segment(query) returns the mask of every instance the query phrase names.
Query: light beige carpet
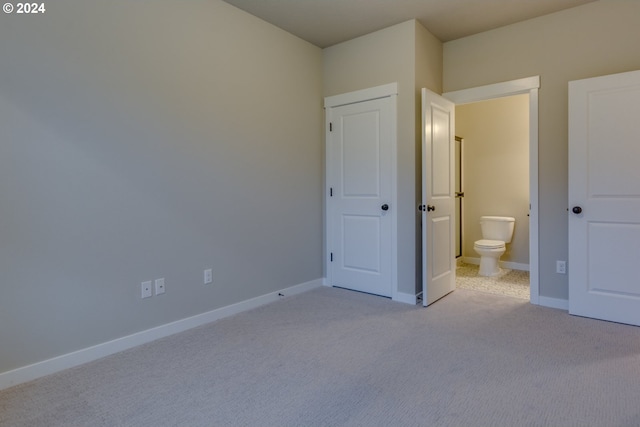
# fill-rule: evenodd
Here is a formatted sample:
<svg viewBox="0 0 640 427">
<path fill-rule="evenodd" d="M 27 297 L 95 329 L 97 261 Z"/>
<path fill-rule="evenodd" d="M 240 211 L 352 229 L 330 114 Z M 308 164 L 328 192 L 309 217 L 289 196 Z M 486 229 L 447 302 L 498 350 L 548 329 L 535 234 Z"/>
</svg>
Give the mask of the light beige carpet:
<svg viewBox="0 0 640 427">
<path fill-rule="evenodd" d="M 562 311 L 538 307 L 518 299 L 460 289 L 427 308 L 397 303 L 384 298 L 339 289 L 320 288 L 66 371 L 0 392 L 0 425 L 4 427 L 109 426 L 451 426 L 640 426 L 640 328 L 569 316 Z"/>
</svg>

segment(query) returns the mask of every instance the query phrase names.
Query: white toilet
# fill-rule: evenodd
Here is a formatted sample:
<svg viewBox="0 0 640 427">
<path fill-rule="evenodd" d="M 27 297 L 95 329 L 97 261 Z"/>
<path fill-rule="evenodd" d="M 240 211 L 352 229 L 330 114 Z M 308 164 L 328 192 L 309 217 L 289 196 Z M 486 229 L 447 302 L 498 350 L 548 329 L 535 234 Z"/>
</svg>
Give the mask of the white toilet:
<svg viewBox="0 0 640 427">
<path fill-rule="evenodd" d="M 506 248 L 506 244 L 511 242 L 515 223 L 515 218 L 511 217 L 489 216 L 481 216 L 480 222 L 483 239 L 479 240 L 474 243 L 474 250 L 481 256 L 479 274 L 481 276 L 496 276 L 500 271 L 498 264 L 499 259 L 505 252 Z"/>
</svg>

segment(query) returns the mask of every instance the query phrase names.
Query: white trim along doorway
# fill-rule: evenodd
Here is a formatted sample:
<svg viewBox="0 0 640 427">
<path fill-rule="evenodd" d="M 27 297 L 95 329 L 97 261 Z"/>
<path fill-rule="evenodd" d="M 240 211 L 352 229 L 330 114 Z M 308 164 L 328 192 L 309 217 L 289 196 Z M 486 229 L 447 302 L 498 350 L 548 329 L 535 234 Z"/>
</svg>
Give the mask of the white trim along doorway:
<svg viewBox="0 0 640 427">
<path fill-rule="evenodd" d="M 529 163 L 529 186 L 530 213 L 529 234 L 530 299 L 531 304 L 540 304 L 539 287 L 539 223 L 538 190 L 538 90 L 540 86 L 540 76 L 531 77 L 451 92 L 444 93 L 443 96 L 458 105 L 482 101 L 509 96 L 523 94 L 529 94 Z"/>
</svg>

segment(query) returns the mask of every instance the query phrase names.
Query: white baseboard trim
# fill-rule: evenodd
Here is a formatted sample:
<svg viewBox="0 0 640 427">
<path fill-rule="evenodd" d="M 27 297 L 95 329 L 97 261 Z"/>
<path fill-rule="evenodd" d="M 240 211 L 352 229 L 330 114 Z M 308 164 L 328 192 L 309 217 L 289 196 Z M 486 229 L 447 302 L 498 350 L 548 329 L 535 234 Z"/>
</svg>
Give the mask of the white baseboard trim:
<svg viewBox="0 0 640 427">
<path fill-rule="evenodd" d="M 395 292 L 392 296 L 393 301 L 415 305 L 417 304 L 417 296 L 411 294 L 399 292 Z M 322 285 L 329 287 L 333 287 L 329 283 L 326 277 L 322 279 Z"/>
<path fill-rule="evenodd" d="M 123 337 L 19 368 L 9 371 L 0 374 L 0 390 L 48 375 L 95 360 L 177 333 L 196 327 L 273 302 L 281 298 L 305 292 L 323 285 L 323 279 L 317 279 L 287 288 L 197 315 L 176 321 Z"/>
<path fill-rule="evenodd" d="M 415 305 L 417 302 L 417 296 L 411 294 L 399 292 L 393 292 L 391 300 L 398 302 L 410 304 Z M 329 283 L 326 277 L 322 281 L 323 285 L 329 287 L 333 287 Z"/>
<path fill-rule="evenodd" d="M 515 270 L 530 271 L 529 264 L 520 263 L 505 261 L 499 261 L 499 267 Z M 480 257 L 463 257 L 463 262 L 468 264 L 479 265 L 480 263 Z"/>
<path fill-rule="evenodd" d="M 415 305 L 417 304 L 417 296 L 413 294 L 403 293 L 401 292 L 397 292 L 393 295 L 392 300 L 394 301 L 408 304 Z"/>
<path fill-rule="evenodd" d="M 560 299 L 542 296 L 539 296 L 538 301 L 538 305 L 551 308 L 559 309 L 563 310 L 568 311 L 569 307 L 569 302 L 565 299 Z"/>
</svg>

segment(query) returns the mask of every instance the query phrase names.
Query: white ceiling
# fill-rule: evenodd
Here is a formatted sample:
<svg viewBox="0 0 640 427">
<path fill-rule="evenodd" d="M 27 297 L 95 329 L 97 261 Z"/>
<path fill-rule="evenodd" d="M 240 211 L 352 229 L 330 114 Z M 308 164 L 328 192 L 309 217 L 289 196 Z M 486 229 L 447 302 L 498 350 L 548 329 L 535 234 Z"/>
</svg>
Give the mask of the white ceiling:
<svg viewBox="0 0 640 427">
<path fill-rule="evenodd" d="M 444 42 L 591 2 L 596 0 L 225 0 L 226 2 L 279 27 L 313 44 L 323 48 L 415 18 L 421 22 L 431 33 Z"/>
</svg>

